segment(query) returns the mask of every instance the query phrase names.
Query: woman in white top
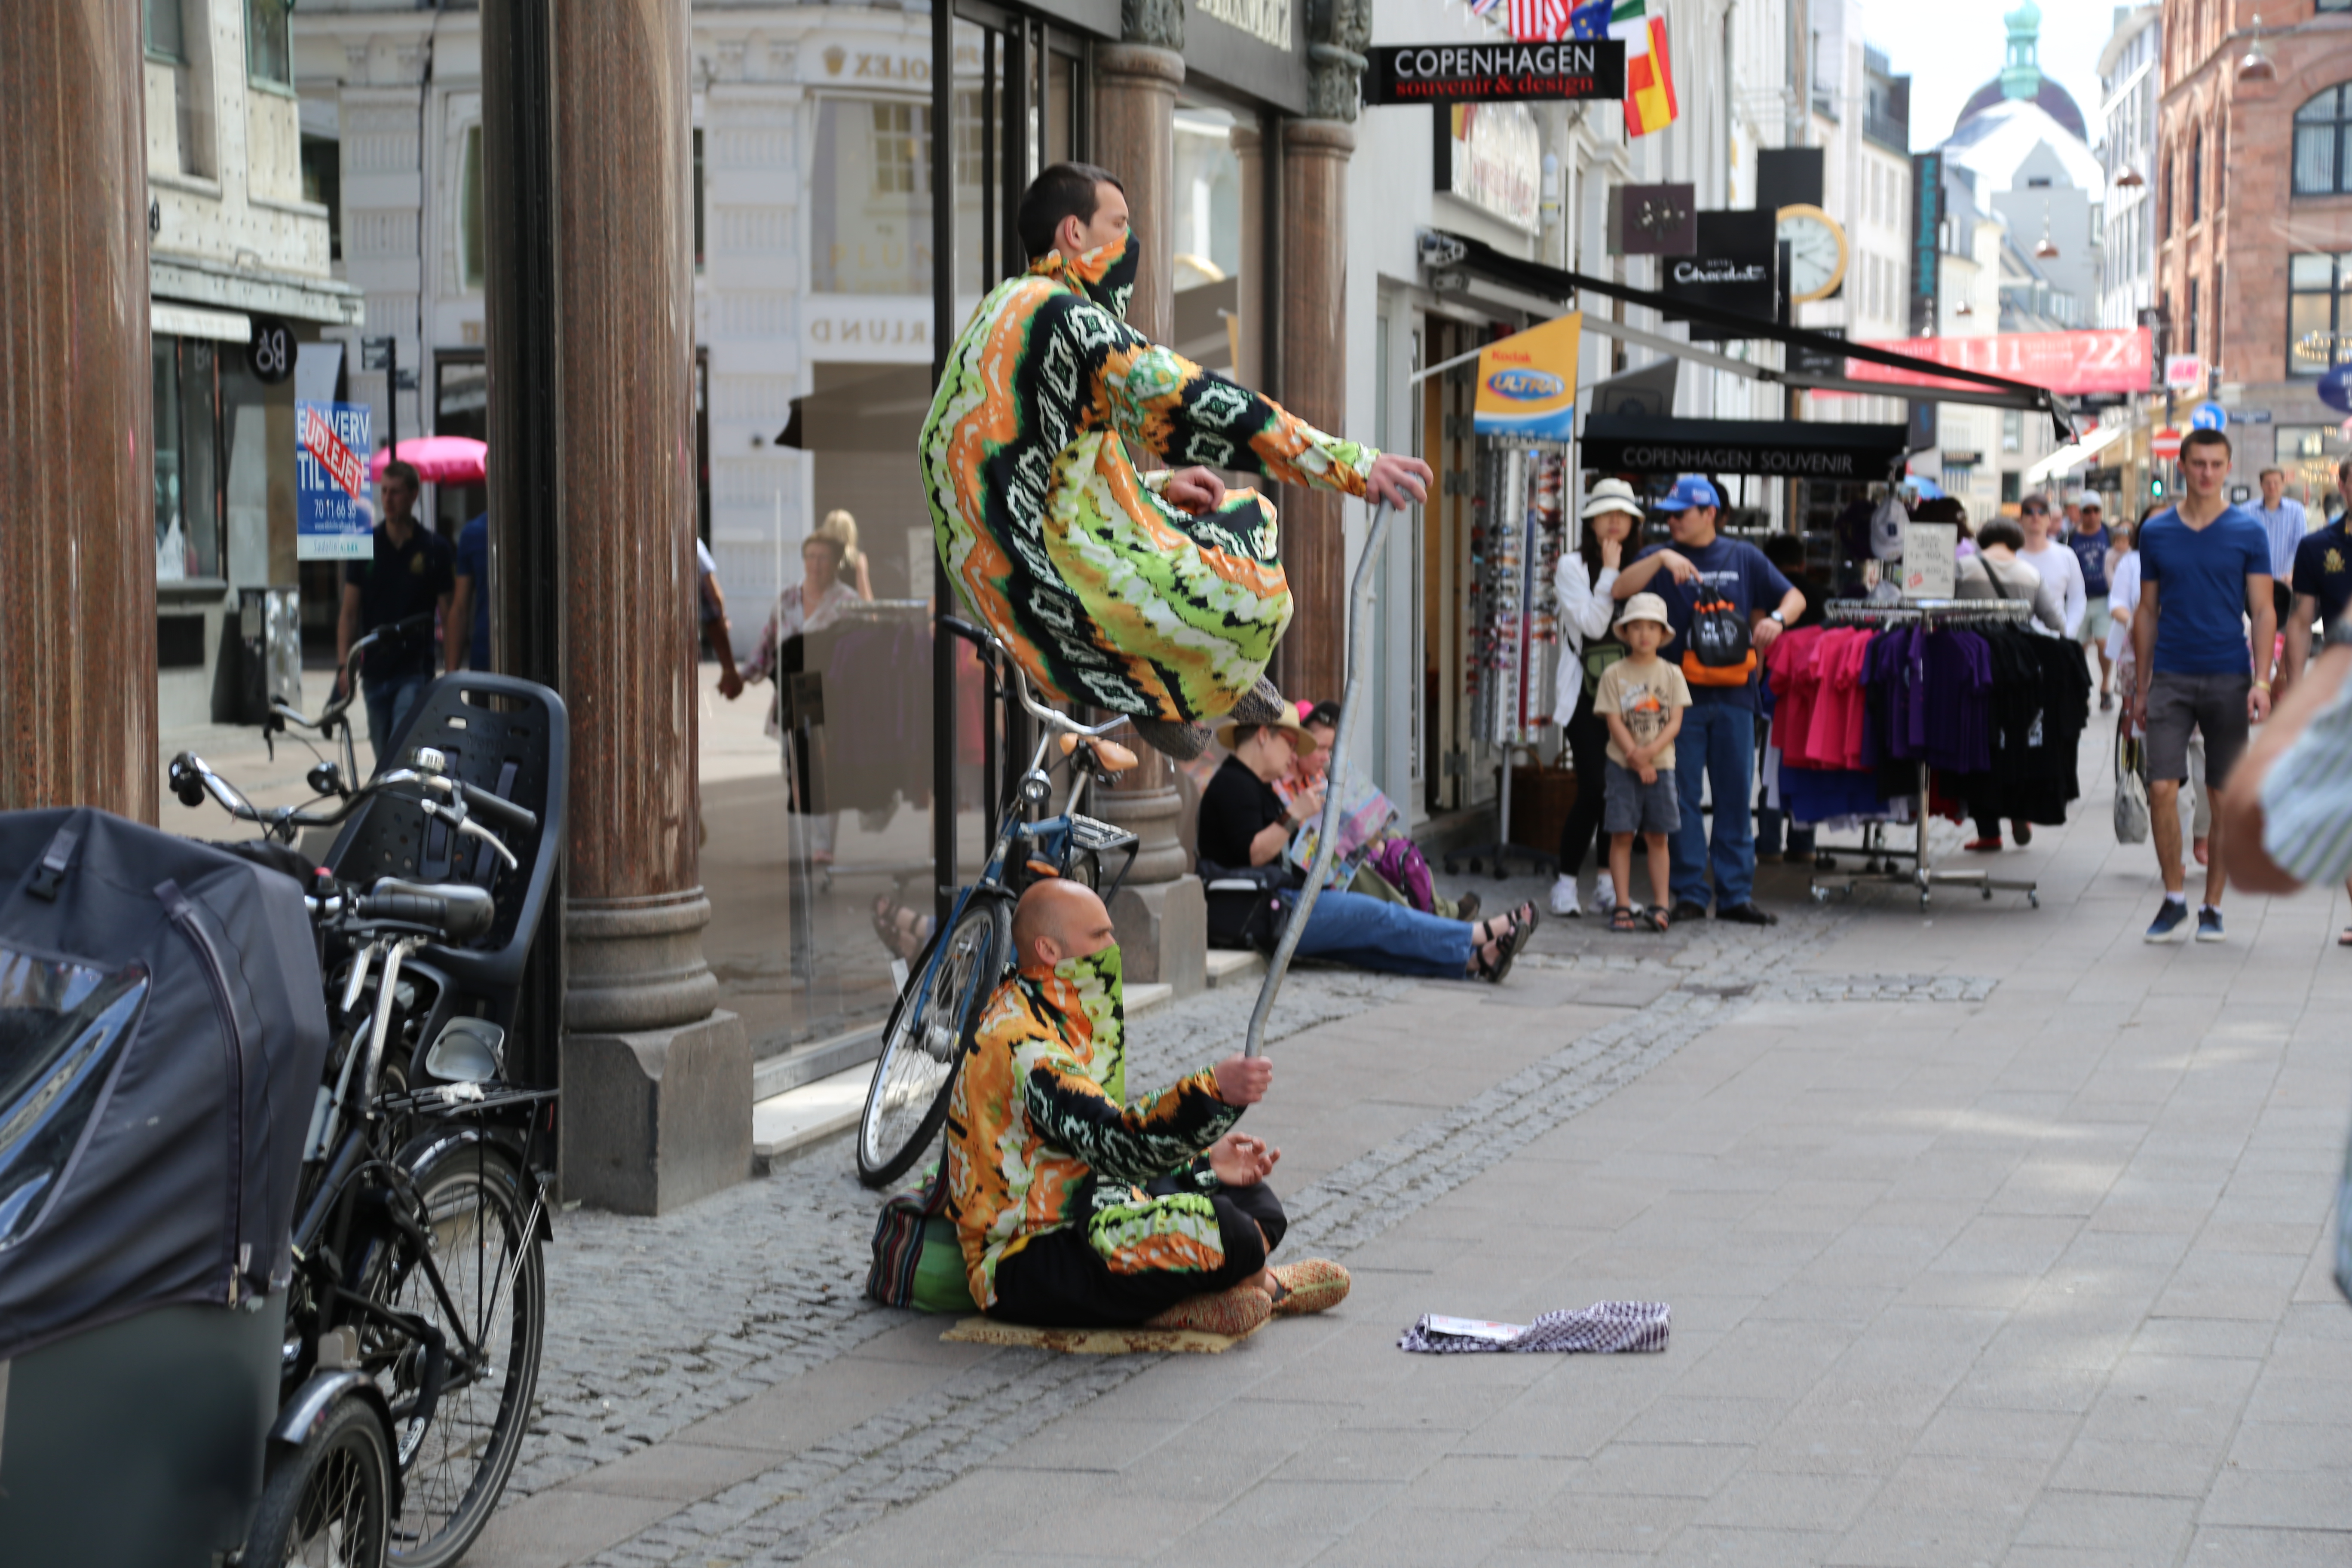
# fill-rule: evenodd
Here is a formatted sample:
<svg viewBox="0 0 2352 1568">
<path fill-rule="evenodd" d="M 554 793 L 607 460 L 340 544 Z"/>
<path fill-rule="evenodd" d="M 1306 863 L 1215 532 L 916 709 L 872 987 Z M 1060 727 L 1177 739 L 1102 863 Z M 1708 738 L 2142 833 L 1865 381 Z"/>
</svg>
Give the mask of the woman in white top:
<svg viewBox="0 0 2352 1568">
<path fill-rule="evenodd" d="M 2080 560 L 2071 549 L 2053 539 L 2053 523 L 2047 497 L 2038 492 L 2023 499 L 2018 521 L 2025 542 L 2016 557 L 2035 570 L 2059 599 L 2063 622 L 2062 636 L 2077 640 L 2087 609 L 2086 585 L 2082 574 Z"/>
<path fill-rule="evenodd" d="M 1550 900 L 1554 913 L 1572 917 L 1581 913 L 1578 881 L 1581 865 L 1602 819 L 1601 782 L 1609 736 L 1604 722 L 1593 710 L 1591 693 L 1599 673 L 1623 652 L 1612 636 L 1612 589 L 1622 564 L 1629 558 L 1643 515 L 1642 505 L 1626 481 L 1611 479 L 1596 482 L 1582 510 L 1583 537 L 1577 550 L 1563 552 L 1556 569 L 1557 626 L 1560 648 L 1553 718 L 1562 728 L 1577 781 L 1575 801 L 1563 825 L 1559 854 L 1559 874 Z M 1598 909 L 1616 902 L 1608 871 L 1599 871 Z"/>
</svg>

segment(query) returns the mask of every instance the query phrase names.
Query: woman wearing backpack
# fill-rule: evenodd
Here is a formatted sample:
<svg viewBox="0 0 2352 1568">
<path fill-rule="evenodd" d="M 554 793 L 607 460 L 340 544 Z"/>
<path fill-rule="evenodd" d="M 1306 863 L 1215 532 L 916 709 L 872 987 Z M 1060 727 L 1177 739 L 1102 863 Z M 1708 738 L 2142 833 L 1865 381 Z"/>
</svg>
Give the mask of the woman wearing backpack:
<svg viewBox="0 0 2352 1568">
<path fill-rule="evenodd" d="M 1576 795 L 1563 824 L 1558 856 L 1559 874 L 1549 900 L 1553 913 L 1575 918 L 1580 911 L 1579 881 L 1583 860 L 1602 821 L 1602 777 L 1609 737 L 1604 722 L 1594 711 L 1591 694 L 1601 675 L 1625 652 L 1612 631 L 1614 582 L 1643 519 L 1642 508 L 1629 483 L 1608 478 L 1594 484 L 1580 513 L 1585 526 L 1577 550 L 1563 552 L 1554 571 L 1558 606 L 1556 624 L 1560 647 L 1553 719 L 1561 726 L 1576 780 Z M 1596 877 L 1596 910 L 1612 909 L 1618 901 L 1604 857 Z"/>
<path fill-rule="evenodd" d="M 1716 533 L 1722 497 L 1703 476 L 1685 475 L 1656 507 L 1668 515 L 1674 544 L 1647 549 L 1615 578 L 1611 594 L 1620 602 L 1646 590 L 1664 598 L 1675 635 L 1662 652 L 1680 663 L 1694 699 L 1677 737 L 1675 774 L 1681 806 L 1680 825 L 1672 839 L 1673 924 L 1706 917 L 1710 873 L 1717 918 L 1747 925 L 1775 925 L 1777 918 L 1757 908 L 1752 900 L 1755 863 L 1752 816 L 1759 655 L 1804 609 L 1804 597 L 1755 545 Z M 1701 815 L 1703 786 L 1715 803 L 1711 819 Z"/>
</svg>

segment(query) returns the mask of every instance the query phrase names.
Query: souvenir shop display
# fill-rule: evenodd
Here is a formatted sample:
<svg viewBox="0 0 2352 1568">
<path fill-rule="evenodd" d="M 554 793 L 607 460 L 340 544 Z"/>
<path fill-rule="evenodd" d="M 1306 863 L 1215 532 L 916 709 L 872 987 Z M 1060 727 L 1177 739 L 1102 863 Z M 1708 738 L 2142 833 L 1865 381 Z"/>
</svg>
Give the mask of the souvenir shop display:
<svg viewBox="0 0 2352 1568">
<path fill-rule="evenodd" d="M 1512 841 L 1512 761 L 1518 750 L 1532 748 L 1549 708 L 1559 644 L 1555 569 L 1566 541 L 1570 476 L 1565 445 L 1547 442 L 1480 441 L 1471 548 L 1473 572 L 1468 606 L 1470 652 L 1464 677 L 1472 738 L 1494 747 L 1503 757 L 1496 841 L 1456 849 L 1444 857 L 1449 873 L 1465 860 L 1475 869 L 1490 861 L 1496 878 L 1506 876 L 1506 859 L 1519 859 L 1545 876 L 1558 872 L 1554 856 Z"/>
<path fill-rule="evenodd" d="M 2022 601 L 1925 600 L 1895 605 L 1832 601 L 1823 626 L 1783 633 L 1764 659 L 1775 700 L 1768 757 L 1768 800 L 1801 825 L 1863 829 L 1864 868 L 1838 887 L 1814 880 L 1816 900 L 1874 879 L 1915 887 L 1924 909 L 1937 885 L 2021 892 L 2038 908 L 2037 884 L 1977 870 L 1945 870 L 1929 864 L 1927 816 L 2003 817 L 2059 826 L 2080 788 L 2075 768 L 2079 739 L 2089 720 L 2090 677 L 2074 644 L 2030 630 Z M 1893 842 L 1888 828 L 1908 823 L 1915 829 L 1907 850 Z"/>
</svg>

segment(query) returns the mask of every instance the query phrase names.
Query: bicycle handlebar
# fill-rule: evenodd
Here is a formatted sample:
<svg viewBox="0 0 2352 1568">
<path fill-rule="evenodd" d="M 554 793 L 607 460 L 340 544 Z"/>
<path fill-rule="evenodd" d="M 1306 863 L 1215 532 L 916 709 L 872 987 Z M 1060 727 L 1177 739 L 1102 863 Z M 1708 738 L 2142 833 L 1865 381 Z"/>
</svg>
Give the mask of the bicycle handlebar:
<svg viewBox="0 0 2352 1568">
<path fill-rule="evenodd" d="M 991 632 L 950 616 L 939 616 L 936 620 L 940 627 L 974 644 L 982 653 L 1000 659 L 1014 677 L 1011 687 L 1025 711 L 1049 728 L 1075 736 L 1097 738 L 1129 721 L 1129 715 L 1115 715 L 1103 724 L 1088 727 L 1044 704 L 1034 697 L 1024 671 L 1012 656 L 1009 648 Z"/>
<path fill-rule="evenodd" d="M 467 784 L 461 781 L 450 780 L 451 784 L 470 811 L 512 829 L 524 832 L 537 831 L 539 818 L 532 812 L 476 785 Z"/>
</svg>

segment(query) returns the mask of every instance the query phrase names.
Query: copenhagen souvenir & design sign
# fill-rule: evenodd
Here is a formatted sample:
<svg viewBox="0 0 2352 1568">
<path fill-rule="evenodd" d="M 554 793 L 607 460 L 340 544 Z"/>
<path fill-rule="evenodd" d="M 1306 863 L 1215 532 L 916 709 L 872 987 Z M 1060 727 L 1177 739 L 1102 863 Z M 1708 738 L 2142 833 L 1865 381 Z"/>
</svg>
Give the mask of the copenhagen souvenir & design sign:
<svg viewBox="0 0 2352 1568">
<path fill-rule="evenodd" d="M 1367 51 L 1368 66 L 1361 79 L 1363 101 L 1367 106 L 1528 100 L 1622 100 L 1625 81 L 1624 44 L 1617 40 L 1590 39 L 1529 43 L 1461 43 L 1373 47 Z"/>
<path fill-rule="evenodd" d="M 372 407 L 367 405 L 300 402 L 297 408 L 297 560 L 372 560 L 373 516 L 367 501 L 369 485 L 367 461 L 361 454 L 372 452 Z"/>
</svg>

